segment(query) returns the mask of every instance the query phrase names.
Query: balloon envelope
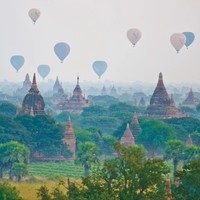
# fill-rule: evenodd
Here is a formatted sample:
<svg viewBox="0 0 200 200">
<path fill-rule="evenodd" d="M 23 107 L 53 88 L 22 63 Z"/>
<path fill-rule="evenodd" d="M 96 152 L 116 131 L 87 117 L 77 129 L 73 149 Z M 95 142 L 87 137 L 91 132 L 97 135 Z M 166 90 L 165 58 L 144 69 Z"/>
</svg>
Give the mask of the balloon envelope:
<svg viewBox="0 0 200 200">
<path fill-rule="evenodd" d="M 50 71 L 50 67 L 47 65 L 39 65 L 37 69 L 38 71 L 38 72 L 43 79 L 48 75 Z"/>
<path fill-rule="evenodd" d="M 34 23 L 37 21 L 40 16 L 40 10 L 37 9 L 37 8 L 33 8 L 29 10 L 28 14 L 31 19 Z"/>
<path fill-rule="evenodd" d="M 59 43 L 57 43 L 54 47 L 54 51 L 57 57 L 60 59 L 61 63 L 62 63 L 65 58 L 66 58 L 70 51 L 70 47 L 67 43 L 61 42 Z"/>
<path fill-rule="evenodd" d="M 171 35 L 170 39 L 171 43 L 176 50 L 177 52 L 178 53 L 183 46 L 184 46 L 186 42 L 186 38 L 184 34 L 180 33 L 173 33 L 175 34 Z"/>
<path fill-rule="evenodd" d="M 129 29 L 127 32 L 127 36 L 129 40 L 133 45 L 134 47 L 136 44 L 140 39 L 142 35 L 141 31 L 135 28 L 131 28 L 133 29 Z"/>
<path fill-rule="evenodd" d="M 99 77 L 99 79 L 106 70 L 107 68 L 107 63 L 104 61 L 95 61 L 93 64 L 93 69 Z"/>
<path fill-rule="evenodd" d="M 12 65 L 16 70 L 17 71 L 22 67 L 25 61 L 24 57 L 19 55 L 16 55 L 11 57 L 10 61 Z"/>
<path fill-rule="evenodd" d="M 190 32 L 183 32 L 183 34 L 184 34 L 186 38 L 186 42 L 185 45 L 187 48 L 191 45 L 195 38 L 195 37 L 194 33 Z"/>
</svg>

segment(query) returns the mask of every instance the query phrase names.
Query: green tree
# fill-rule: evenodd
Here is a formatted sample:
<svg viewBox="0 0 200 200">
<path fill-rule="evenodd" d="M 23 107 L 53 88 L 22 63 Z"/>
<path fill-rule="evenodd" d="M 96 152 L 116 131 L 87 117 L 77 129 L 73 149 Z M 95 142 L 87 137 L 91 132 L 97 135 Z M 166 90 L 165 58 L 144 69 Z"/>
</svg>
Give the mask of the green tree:
<svg viewBox="0 0 200 200">
<path fill-rule="evenodd" d="M 11 103 L 7 101 L 1 101 L 0 104 L 0 113 L 8 117 L 13 118 L 15 117 L 17 108 L 16 107 L 16 106 Z"/>
<path fill-rule="evenodd" d="M 187 162 L 191 160 L 193 160 L 199 158 L 200 158 L 200 148 L 198 146 L 194 145 L 187 147 L 186 145 L 184 152 L 184 156 L 183 158 L 185 162 Z"/>
<path fill-rule="evenodd" d="M 3 200 L 22 200 L 22 197 L 20 197 L 19 191 L 17 191 L 15 187 L 13 187 L 7 182 L 4 182 L 0 183 L 0 199 Z"/>
<path fill-rule="evenodd" d="M 174 196 L 176 200 L 200 200 L 200 161 L 199 159 L 195 159 L 195 160 L 190 161 L 183 166 L 183 170 L 181 171 L 177 171 L 175 174 L 175 178 L 179 180 L 179 185 L 174 187 L 173 196 Z"/>
<path fill-rule="evenodd" d="M 23 163 L 14 163 L 12 168 L 13 174 L 16 178 L 16 181 L 19 182 L 21 181 L 24 176 L 28 175 L 28 168 L 27 164 Z"/>
<path fill-rule="evenodd" d="M 141 146 L 133 146 L 127 147 L 121 146 L 118 142 L 114 142 L 114 148 L 117 155 L 115 158 L 104 161 L 103 166 L 98 166 L 93 170 L 91 171 L 91 175 L 83 178 L 81 183 L 71 182 L 68 179 L 68 185 L 64 184 L 64 188 L 67 190 L 67 194 L 66 194 L 58 186 L 56 190 L 56 195 L 61 198 L 55 198 L 55 192 L 51 193 L 50 198 L 56 200 L 64 199 L 69 200 L 119 200 L 144 200 L 151 199 L 158 200 L 165 199 L 165 190 L 164 192 L 165 180 L 164 175 L 169 172 L 168 168 L 161 159 L 150 159 L 146 158 L 146 154 L 144 148 Z M 43 196 L 48 196 L 49 194 L 47 189 L 43 188 Z M 50 200 L 48 197 L 46 200 Z"/>
<path fill-rule="evenodd" d="M 200 133 L 198 132 L 194 132 L 196 133 L 192 133 L 191 135 L 193 143 L 194 144 L 198 146 L 200 146 Z"/>
<path fill-rule="evenodd" d="M 63 143 L 62 140 L 64 136 L 64 131 L 63 127 L 59 124 L 56 124 L 55 120 L 52 118 L 48 116 L 44 115 L 37 115 L 33 117 L 31 116 L 22 115 L 24 116 L 17 116 L 16 121 L 24 126 L 30 133 L 32 146 L 31 147 L 31 158 L 35 151 L 42 153 L 44 156 L 52 157 L 60 155 L 60 147 Z"/>
<path fill-rule="evenodd" d="M 156 156 L 156 154 L 160 153 L 162 154 L 166 146 L 167 141 L 173 139 L 177 136 L 173 127 L 159 120 L 147 119 L 145 120 L 143 120 L 140 125 L 142 130 L 140 134 L 138 135 L 137 139 L 140 144 L 144 145 L 147 150 L 149 154 L 152 158 Z"/>
<path fill-rule="evenodd" d="M 13 172 L 13 168 L 15 163 L 21 164 L 20 163 L 25 165 L 24 167 L 28 164 L 29 154 L 30 152 L 28 148 L 22 144 L 19 143 L 15 141 L 12 141 L 4 144 L 0 144 L 0 153 L 1 155 L 0 159 L 2 175 L 3 178 L 3 170 L 8 169 L 9 171 L 9 178 L 12 179 L 14 175 Z"/>
<path fill-rule="evenodd" d="M 97 155 L 99 150 L 96 145 L 92 142 L 87 142 L 80 144 L 80 145 L 75 162 L 77 164 L 83 165 L 85 173 L 85 177 L 89 176 L 89 171 L 91 168 L 92 164 L 96 164 L 98 163 L 98 159 Z"/>
<path fill-rule="evenodd" d="M 167 142 L 167 146 L 164 154 L 164 158 L 167 160 L 172 160 L 174 169 L 174 175 L 177 170 L 177 167 L 180 161 L 184 160 L 184 156 L 185 146 L 182 141 L 178 140 L 172 140 Z"/>
</svg>

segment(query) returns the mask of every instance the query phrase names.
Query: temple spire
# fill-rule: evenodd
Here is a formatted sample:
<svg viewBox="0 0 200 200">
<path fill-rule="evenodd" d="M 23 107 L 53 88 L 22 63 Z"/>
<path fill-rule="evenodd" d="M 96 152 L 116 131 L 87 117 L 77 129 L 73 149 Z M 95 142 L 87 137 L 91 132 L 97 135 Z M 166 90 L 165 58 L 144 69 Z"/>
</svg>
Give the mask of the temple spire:
<svg viewBox="0 0 200 200">
<path fill-rule="evenodd" d="M 79 76 L 77 76 L 77 85 L 79 85 Z"/>
<path fill-rule="evenodd" d="M 38 93 L 39 93 L 39 91 L 37 87 L 36 78 L 36 76 L 34 72 L 32 84 L 30 89 L 29 92 Z"/>
<path fill-rule="evenodd" d="M 163 76 L 161 71 L 159 74 L 159 81 L 163 81 Z"/>
<path fill-rule="evenodd" d="M 68 159 L 75 160 L 76 156 L 76 138 L 75 136 L 73 127 L 71 121 L 70 117 L 69 115 L 68 120 L 66 125 L 65 136 L 63 140 L 63 143 L 67 145 L 68 148 L 72 153 L 71 157 Z"/>
</svg>

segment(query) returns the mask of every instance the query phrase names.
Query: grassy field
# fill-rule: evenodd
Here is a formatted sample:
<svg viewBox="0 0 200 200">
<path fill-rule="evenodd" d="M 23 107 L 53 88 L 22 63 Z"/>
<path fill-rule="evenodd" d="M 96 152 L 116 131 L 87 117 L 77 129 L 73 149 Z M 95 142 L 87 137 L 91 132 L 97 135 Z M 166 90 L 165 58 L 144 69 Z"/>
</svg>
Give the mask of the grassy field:
<svg viewBox="0 0 200 200">
<path fill-rule="evenodd" d="M 20 194 L 24 200 L 37 200 L 37 191 L 41 186 L 46 185 L 50 191 L 58 184 L 60 179 L 67 181 L 67 177 L 74 181 L 79 181 L 78 179 L 82 177 L 84 172 L 83 167 L 75 165 L 73 162 L 50 163 L 47 162 L 39 162 L 35 163 L 30 163 L 29 168 L 29 176 L 25 178 L 26 179 L 19 183 L 13 181 L 9 183 L 17 188 L 20 192 Z"/>
<path fill-rule="evenodd" d="M 80 178 L 83 176 L 84 170 L 83 172 L 83 167 L 75 165 L 73 162 L 69 162 L 53 163 L 45 163 L 40 162 L 36 163 L 31 163 L 29 167 L 29 176 L 37 177 L 41 177 L 51 179 L 57 179 L 66 177 L 73 178 Z"/>
</svg>

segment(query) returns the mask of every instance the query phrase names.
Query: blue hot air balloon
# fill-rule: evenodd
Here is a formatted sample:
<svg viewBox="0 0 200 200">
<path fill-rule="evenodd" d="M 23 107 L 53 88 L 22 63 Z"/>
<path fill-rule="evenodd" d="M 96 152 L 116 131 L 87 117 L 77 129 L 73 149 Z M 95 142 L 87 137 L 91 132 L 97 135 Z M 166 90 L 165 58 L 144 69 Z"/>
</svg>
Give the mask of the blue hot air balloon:
<svg viewBox="0 0 200 200">
<path fill-rule="evenodd" d="M 184 34 L 186 38 L 186 41 L 185 45 L 187 48 L 191 45 L 195 38 L 195 36 L 193 32 L 183 32 L 183 34 Z"/>
<path fill-rule="evenodd" d="M 67 43 L 61 42 L 59 43 L 57 43 L 54 47 L 54 51 L 57 57 L 60 59 L 61 63 L 62 63 L 65 58 L 66 58 L 70 51 L 70 47 Z"/>
<path fill-rule="evenodd" d="M 95 61 L 93 64 L 93 69 L 95 72 L 99 77 L 99 79 L 106 70 L 107 68 L 107 63 L 104 61 Z"/>
<path fill-rule="evenodd" d="M 23 65 L 25 61 L 24 57 L 19 55 L 15 55 L 11 57 L 10 60 L 10 61 L 12 65 L 16 70 L 18 73 L 18 71 Z"/>
<path fill-rule="evenodd" d="M 38 71 L 38 72 L 43 79 L 48 75 L 50 71 L 50 67 L 47 65 L 39 65 L 37 69 Z"/>
</svg>

